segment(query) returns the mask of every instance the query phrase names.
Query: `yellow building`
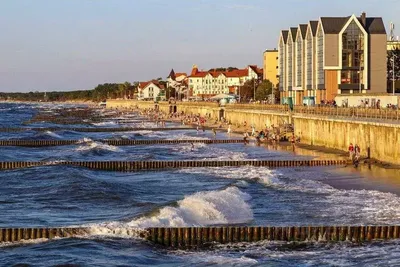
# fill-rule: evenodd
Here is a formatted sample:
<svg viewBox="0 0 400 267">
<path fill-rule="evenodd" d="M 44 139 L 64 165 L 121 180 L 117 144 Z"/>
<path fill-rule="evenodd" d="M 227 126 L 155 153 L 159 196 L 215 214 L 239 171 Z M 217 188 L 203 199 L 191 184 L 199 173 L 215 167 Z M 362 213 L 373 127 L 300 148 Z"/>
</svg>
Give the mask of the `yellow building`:
<svg viewBox="0 0 400 267">
<path fill-rule="evenodd" d="M 266 80 L 270 80 L 275 87 L 278 84 L 279 80 L 278 53 L 278 49 L 273 49 L 275 50 L 266 50 L 263 55 L 263 79 Z"/>
<path fill-rule="evenodd" d="M 387 44 L 387 50 L 390 51 L 397 49 L 400 49 L 400 41 L 396 40 L 398 41 L 389 41 L 388 39 Z"/>
</svg>

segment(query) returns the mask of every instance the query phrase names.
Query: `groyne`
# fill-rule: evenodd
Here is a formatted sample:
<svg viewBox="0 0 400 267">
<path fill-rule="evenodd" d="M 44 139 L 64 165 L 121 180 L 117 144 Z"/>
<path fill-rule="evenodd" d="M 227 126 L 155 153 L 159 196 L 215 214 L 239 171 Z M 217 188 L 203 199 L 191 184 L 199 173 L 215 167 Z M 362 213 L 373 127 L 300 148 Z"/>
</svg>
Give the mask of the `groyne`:
<svg viewBox="0 0 400 267">
<path fill-rule="evenodd" d="M 169 144 L 182 144 L 193 143 L 216 144 L 233 144 L 244 143 L 244 140 L 232 139 L 203 139 L 174 140 L 168 140 L 164 139 L 156 140 L 134 140 L 124 139 L 120 140 L 108 139 L 103 139 L 99 140 L 91 140 L 88 142 L 98 142 L 103 143 L 108 145 L 119 146 L 125 146 L 146 145 Z M 0 146 L 13 146 L 36 147 L 59 146 L 74 145 L 86 143 L 86 141 L 78 140 L 0 140 Z"/>
<path fill-rule="evenodd" d="M 344 166 L 352 163 L 345 160 L 300 160 L 296 161 L 290 160 L 261 160 L 221 161 L 212 160 L 196 161 L 185 161 L 65 161 L 45 162 L 41 161 L 37 162 L 27 162 L 23 161 L 15 162 L 0 162 L 0 170 L 8 170 L 44 166 L 55 166 L 62 165 L 80 167 L 91 169 L 109 171 L 132 172 L 130 171 L 152 170 L 174 169 L 183 168 L 193 168 L 197 167 L 201 168 L 208 167 L 234 167 L 243 166 L 266 167 L 274 168 L 297 167 L 331 166 L 343 165 Z"/>
<path fill-rule="evenodd" d="M 263 241 L 292 242 L 343 242 L 345 241 L 357 243 L 368 242 L 380 240 L 391 240 L 400 238 L 400 226 L 396 225 L 385 225 L 381 226 L 283 226 L 279 227 L 271 226 L 247 226 L 243 227 L 235 226 L 211 227 L 155 227 L 143 229 L 133 229 L 128 232 L 133 236 L 144 239 L 158 245 L 173 248 L 191 248 L 202 247 L 214 244 L 222 244 L 247 243 Z M 26 240 L 81 237 L 93 234 L 90 227 L 63 228 L 37 228 L 0 228 L 0 243 L 15 242 Z"/>
</svg>

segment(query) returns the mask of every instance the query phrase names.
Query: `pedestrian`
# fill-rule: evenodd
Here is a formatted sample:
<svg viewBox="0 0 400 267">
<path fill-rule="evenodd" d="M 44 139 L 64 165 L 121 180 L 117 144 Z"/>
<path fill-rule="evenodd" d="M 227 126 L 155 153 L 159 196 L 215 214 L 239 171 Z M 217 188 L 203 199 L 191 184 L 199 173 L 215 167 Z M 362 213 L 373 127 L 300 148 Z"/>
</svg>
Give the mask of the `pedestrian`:
<svg viewBox="0 0 400 267">
<path fill-rule="evenodd" d="M 215 129 L 213 127 L 212 132 L 213 130 L 214 139 L 216 137 L 216 133 L 217 134 Z"/>
<path fill-rule="evenodd" d="M 349 153 L 349 156 L 350 160 L 353 160 L 354 154 L 354 147 L 352 143 L 351 142 L 348 149 Z"/>
<path fill-rule="evenodd" d="M 247 140 L 249 136 L 246 130 L 243 135 L 244 143 L 245 145 L 248 144 L 248 140 Z"/>
<path fill-rule="evenodd" d="M 296 139 L 294 133 L 292 133 L 291 140 L 292 145 L 295 145 Z"/>
<path fill-rule="evenodd" d="M 255 128 L 253 124 L 252 126 L 252 132 L 251 136 L 255 136 Z"/>
<path fill-rule="evenodd" d="M 231 135 L 231 125 L 229 125 L 228 128 L 227 132 L 230 137 Z"/>
</svg>

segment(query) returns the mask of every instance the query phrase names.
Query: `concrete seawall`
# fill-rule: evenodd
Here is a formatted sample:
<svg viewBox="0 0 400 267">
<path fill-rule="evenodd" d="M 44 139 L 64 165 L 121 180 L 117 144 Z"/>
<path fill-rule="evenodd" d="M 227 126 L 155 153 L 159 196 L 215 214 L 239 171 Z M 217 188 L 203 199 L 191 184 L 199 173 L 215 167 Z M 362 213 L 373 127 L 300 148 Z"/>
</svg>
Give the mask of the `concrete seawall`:
<svg viewBox="0 0 400 267">
<path fill-rule="evenodd" d="M 199 106 L 201 104 L 194 105 L 195 103 L 178 103 L 173 105 L 173 109 L 179 112 L 183 111 L 187 114 L 198 114 L 202 115 L 211 114 L 211 119 L 218 119 L 221 114 L 234 125 L 241 124 L 246 121 L 248 125 L 254 124 L 257 130 L 265 128 L 265 126 L 278 125 L 285 123 L 293 123 L 295 134 L 301 137 L 301 142 L 310 145 L 322 146 L 347 151 L 350 142 L 351 143 L 360 145 L 362 156 L 370 156 L 374 159 L 393 164 L 400 164 L 399 158 L 400 154 L 400 147 L 397 140 L 400 140 L 400 124 L 388 121 L 377 122 L 377 119 L 364 120 L 350 117 L 344 118 L 336 118 L 331 115 L 309 115 L 298 113 L 290 113 L 283 110 L 257 110 L 235 109 L 234 105 L 223 109 L 215 105 L 210 104 Z M 137 106 L 140 108 L 155 108 L 154 102 L 107 100 L 107 107 L 112 108 L 133 108 Z M 157 107 L 161 110 L 168 113 L 171 109 L 171 105 L 167 103 L 160 103 Z"/>
<path fill-rule="evenodd" d="M 399 164 L 400 152 L 400 146 L 397 144 L 400 139 L 400 125 L 396 124 L 356 121 L 349 119 L 334 119 L 319 117 L 293 115 L 294 126 L 296 135 L 300 135 L 302 143 L 313 145 L 322 146 L 347 151 L 348 147 L 350 143 L 357 144 L 360 146 L 362 155 L 368 157 L 368 148 L 370 148 L 370 157 L 378 160 L 395 164 Z"/>
</svg>

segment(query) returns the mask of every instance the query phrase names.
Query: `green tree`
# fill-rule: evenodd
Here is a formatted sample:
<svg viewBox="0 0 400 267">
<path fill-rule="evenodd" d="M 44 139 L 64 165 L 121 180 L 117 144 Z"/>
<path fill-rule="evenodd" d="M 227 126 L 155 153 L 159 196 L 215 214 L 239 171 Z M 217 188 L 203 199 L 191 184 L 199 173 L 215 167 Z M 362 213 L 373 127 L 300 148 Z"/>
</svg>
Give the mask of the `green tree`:
<svg viewBox="0 0 400 267">
<path fill-rule="evenodd" d="M 248 101 L 246 100 L 254 99 L 254 90 L 258 85 L 257 80 L 253 79 L 249 80 L 247 80 L 240 88 L 240 96 L 243 101 Z"/>
<path fill-rule="evenodd" d="M 175 88 L 171 87 L 168 87 L 166 90 L 166 97 L 167 101 L 170 97 L 175 97 L 176 92 Z"/>
<path fill-rule="evenodd" d="M 273 85 L 269 80 L 263 80 L 257 87 L 256 91 L 255 100 L 259 101 L 263 100 L 267 100 L 272 93 Z"/>
</svg>

